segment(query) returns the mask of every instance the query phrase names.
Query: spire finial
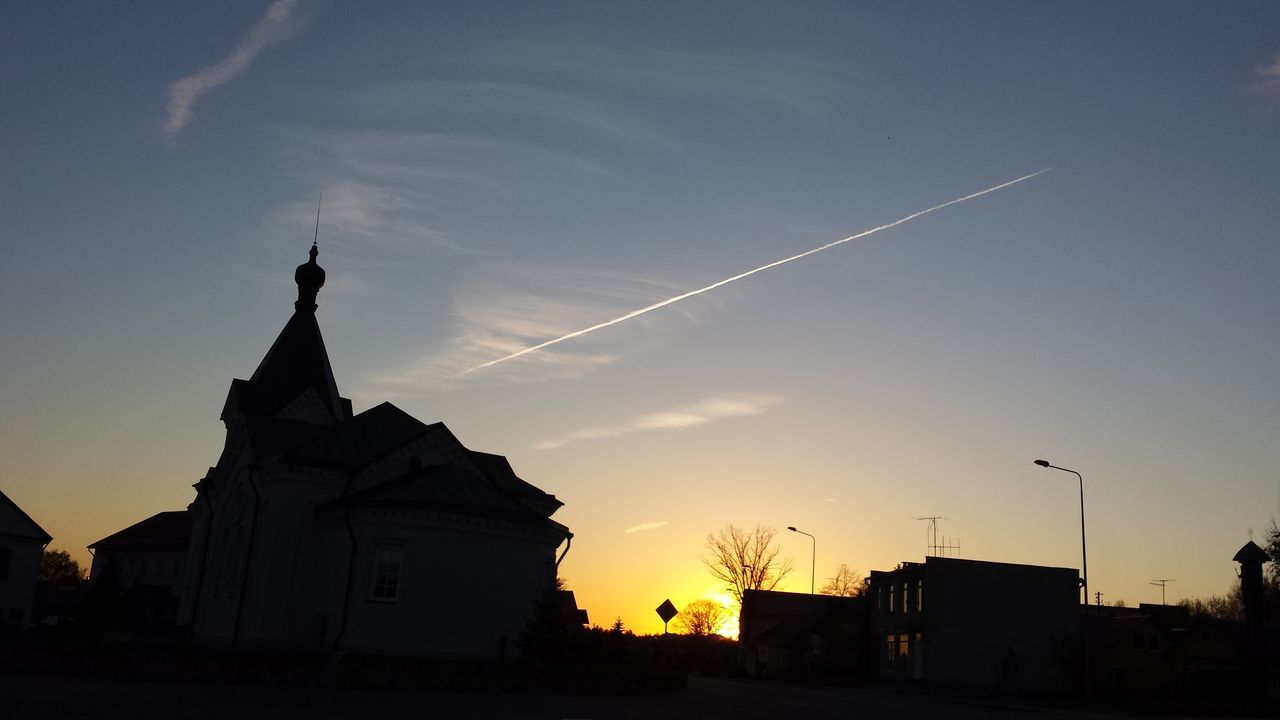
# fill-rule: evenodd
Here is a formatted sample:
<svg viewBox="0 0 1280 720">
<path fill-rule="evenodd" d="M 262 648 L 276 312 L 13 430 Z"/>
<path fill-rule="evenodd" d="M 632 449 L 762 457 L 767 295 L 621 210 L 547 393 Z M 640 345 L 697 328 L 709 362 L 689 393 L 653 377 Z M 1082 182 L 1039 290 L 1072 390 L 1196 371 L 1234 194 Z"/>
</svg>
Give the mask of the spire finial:
<svg viewBox="0 0 1280 720">
<path fill-rule="evenodd" d="M 315 300 L 319 290 L 324 286 L 326 275 L 325 271 L 317 264 L 318 248 L 318 232 L 320 209 L 320 200 L 318 200 L 315 233 L 313 237 L 313 244 L 309 252 L 309 258 L 308 262 L 298 266 L 295 272 L 295 281 L 298 287 L 298 299 L 295 303 L 295 311 L 300 312 L 314 312 L 317 307 Z"/>
<path fill-rule="evenodd" d="M 318 240 L 318 231 L 320 215 L 320 210 L 322 198 L 322 190 L 319 194 L 317 205 L 317 210 L 315 228 L 315 233 L 313 239 L 313 248 L 317 246 Z"/>
</svg>

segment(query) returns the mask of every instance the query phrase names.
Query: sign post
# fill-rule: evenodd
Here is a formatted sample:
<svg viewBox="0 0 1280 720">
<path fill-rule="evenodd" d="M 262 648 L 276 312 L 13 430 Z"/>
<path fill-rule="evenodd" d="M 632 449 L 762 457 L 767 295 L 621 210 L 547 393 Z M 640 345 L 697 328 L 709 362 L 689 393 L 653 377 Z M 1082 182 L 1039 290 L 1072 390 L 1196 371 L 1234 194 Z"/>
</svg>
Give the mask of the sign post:
<svg viewBox="0 0 1280 720">
<path fill-rule="evenodd" d="M 657 613 L 664 623 L 664 635 L 667 634 L 667 623 L 678 614 L 678 610 L 668 598 L 661 605 L 656 608 Z"/>
</svg>

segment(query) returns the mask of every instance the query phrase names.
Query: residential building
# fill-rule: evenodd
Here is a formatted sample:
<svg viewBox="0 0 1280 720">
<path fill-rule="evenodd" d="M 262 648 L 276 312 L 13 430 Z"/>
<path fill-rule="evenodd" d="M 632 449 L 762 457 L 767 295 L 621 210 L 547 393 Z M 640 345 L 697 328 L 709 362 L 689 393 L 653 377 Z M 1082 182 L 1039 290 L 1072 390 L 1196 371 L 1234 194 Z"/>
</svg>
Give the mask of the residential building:
<svg viewBox="0 0 1280 720">
<path fill-rule="evenodd" d="M 924 562 L 904 562 L 892 571 L 871 571 L 872 632 L 878 643 L 879 674 L 882 679 L 917 680 L 941 684 L 1032 691 L 1065 691 L 1078 679 L 1080 617 L 1078 573 L 1073 569 L 1013 564 L 928 556 Z"/>
<path fill-rule="evenodd" d="M 53 539 L 14 502 L 0 491 L 0 625 L 19 630 L 31 622 L 33 605 L 37 586 L 41 556 L 45 546 Z"/>
<path fill-rule="evenodd" d="M 756 590 L 744 592 L 739 619 L 739 638 L 743 654 L 743 669 L 748 675 L 760 679 L 820 679 L 830 682 L 857 682 L 867 679 L 875 665 L 869 652 L 867 598 Z"/>
<path fill-rule="evenodd" d="M 103 591 L 119 595 L 120 615 L 131 623 L 146 625 L 172 625 L 176 620 L 192 527 L 190 513 L 186 510 L 161 512 L 87 546 L 94 553 L 89 581 Z"/>
</svg>

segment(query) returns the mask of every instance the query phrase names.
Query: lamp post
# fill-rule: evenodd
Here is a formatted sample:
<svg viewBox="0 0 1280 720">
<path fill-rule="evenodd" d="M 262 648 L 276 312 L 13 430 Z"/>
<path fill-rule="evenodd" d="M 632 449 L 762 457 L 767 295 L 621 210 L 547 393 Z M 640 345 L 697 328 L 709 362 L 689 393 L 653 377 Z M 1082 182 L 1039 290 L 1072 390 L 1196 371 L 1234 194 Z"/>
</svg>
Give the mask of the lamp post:
<svg viewBox="0 0 1280 720">
<path fill-rule="evenodd" d="M 811 645 L 805 656 L 806 662 L 806 674 L 811 678 L 813 674 L 818 638 L 816 626 L 815 592 L 816 564 L 816 537 L 793 526 L 787 526 L 788 530 L 807 536 L 811 539 L 812 550 L 811 559 L 811 588 L 809 606 L 809 631 L 811 639 Z"/>
<path fill-rule="evenodd" d="M 1083 491 L 1083 480 L 1080 472 L 1054 465 L 1044 460 L 1037 459 L 1033 462 L 1040 467 L 1051 468 L 1070 473 L 1075 474 L 1079 480 L 1080 494 L 1081 522 L 1082 562 L 1084 603 L 1087 607 L 1089 595 L 1088 588 L 1087 555 L 1085 533 L 1085 515 Z"/>
<path fill-rule="evenodd" d="M 816 564 L 816 538 L 812 534 L 799 530 L 794 526 L 787 526 L 788 530 L 810 537 L 812 542 L 811 571 L 811 595 L 814 595 Z"/>
<path fill-rule="evenodd" d="M 1038 459 L 1033 462 L 1040 467 L 1056 469 L 1076 475 L 1079 481 L 1080 495 L 1081 524 L 1082 562 L 1084 606 L 1087 612 L 1089 595 L 1088 588 L 1087 557 L 1085 534 L 1085 519 L 1083 489 L 1083 479 L 1080 473 L 1074 470 L 1054 465 L 1043 459 Z M 1082 639 L 1086 640 L 1084 644 L 1085 682 L 1086 695 L 1091 697 L 1090 658 L 1090 650 L 1087 643 L 1087 632 L 1083 628 L 1087 628 L 1082 619 Z"/>
</svg>

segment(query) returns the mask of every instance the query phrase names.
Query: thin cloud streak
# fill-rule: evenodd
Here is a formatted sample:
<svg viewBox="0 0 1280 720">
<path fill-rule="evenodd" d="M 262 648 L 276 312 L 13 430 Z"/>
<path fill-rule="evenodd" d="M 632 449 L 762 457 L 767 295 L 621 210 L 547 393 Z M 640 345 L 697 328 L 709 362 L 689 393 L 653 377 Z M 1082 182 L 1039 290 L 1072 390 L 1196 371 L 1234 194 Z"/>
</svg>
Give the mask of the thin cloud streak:
<svg viewBox="0 0 1280 720">
<path fill-rule="evenodd" d="M 235 78 L 247 70 L 262 51 L 292 36 L 297 29 L 297 22 L 293 14 L 299 0 L 276 0 L 267 9 L 266 13 L 247 33 L 229 57 L 220 62 L 206 67 L 171 84 L 166 108 L 167 116 L 164 129 L 170 139 L 174 139 L 194 118 L 193 107 L 202 96 L 210 90 Z"/>
<path fill-rule="evenodd" d="M 420 394 L 424 392 L 450 390 L 468 384 L 462 373 L 477 358 L 513 352 L 534 342 L 579 327 L 597 317 L 613 314 L 678 290 L 670 284 L 614 272 L 562 266 L 504 262 L 479 263 L 453 297 L 450 312 L 456 325 L 453 335 L 443 346 L 417 355 L 395 367 L 364 375 L 361 384 L 375 396 L 390 393 Z M 587 375 L 614 362 L 619 356 L 619 338 L 612 338 L 609 349 L 595 346 L 588 340 L 569 349 L 545 352 L 504 366 L 485 376 L 485 380 L 521 384 L 573 379 Z M 622 351 L 635 351 L 652 342 L 655 326 L 639 325 L 649 331 L 637 334 L 638 338 L 622 339 Z M 673 313 L 654 317 L 662 327 L 693 322 L 693 316 Z"/>
<path fill-rule="evenodd" d="M 818 247 L 756 268 L 730 277 L 707 286 L 678 295 L 623 315 L 518 351 L 469 368 L 461 374 L 467 374 L 493 366 L 623 322 L 707 292 L 758 273 L 897 226 L 938 210 L 982 196 L 1030 179 L 1049 171 L 1052 166 L 971 194 L 954 199 L 908 215 L 893 221 Z"/>
<path fill-rule="evenodd" d="M 783 401 L 779 396 L 741 393 L 706 398 L 690 405 L 635 417 L 619 425 L 579 429 L 556 438 L 541 441 L 534 444 L 533 449 L 542 450 L 559 448 L 573 442 L 614 437 L 622 435 L 653 430 L 676 430 L 697 427 L 721 419 L 759 415 L 769 408 Z"/>
<path fill-rule="evenodd" d="M 649 522 L 626 528 L 623 533 L 631 534 L 660 528 L 669 524 L 670 523 L 664 520 L 662 521 Z"/>
</svg>

